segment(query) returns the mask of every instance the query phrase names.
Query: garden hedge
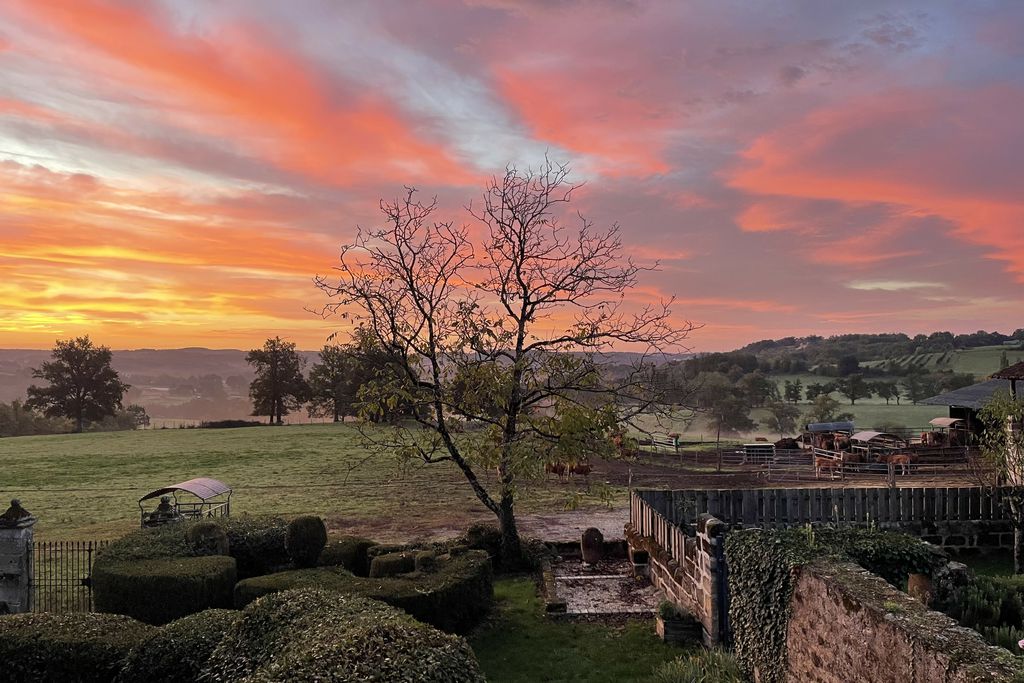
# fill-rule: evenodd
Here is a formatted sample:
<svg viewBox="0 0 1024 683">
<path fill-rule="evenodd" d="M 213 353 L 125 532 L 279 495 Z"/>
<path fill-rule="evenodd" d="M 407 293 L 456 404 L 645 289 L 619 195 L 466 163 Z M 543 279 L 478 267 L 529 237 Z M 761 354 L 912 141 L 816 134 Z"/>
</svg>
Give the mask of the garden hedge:
<svg viewBox="0 0 1024 683">
<path fill-rule="evenodd" d="M 131 650 L 156 632 L 154 628 L 123 615 L 79 613 L 63 614 L 49 613 L 29 613 L 0 617 L 0 679 L 8 683 L 36 683 L 42 681 L 58 681 L 70 683 L 108 682 L 115 678 Z"/>
<path fill-rule="evenodd" d="M 322 566 L 341 566 L 357 575 L 367 576 L 369 567 L 368 550 L 378 544 L 370 539 L 354 536 L 343 536 L 328 543 L 321 552 L 318 564 Z"/>
<path fill-rule="evenodd" d="M 484 681 L 472 651 L 462 638 L 445 634 L 377 601 L 327 591 L 306 589 L 286 591 L 261 598 L 248 606 L 215 649 L 201 677 L 205 681 L 244 681 L 265 683 L 319 681 L 374 681 L 432 683 L 480 683 Z"/>
<path fill-rule="evenodd" d="M 371 559 L 369 570 L 369 577 L 373 578 L 390 577 L 415 571 L 416 557 L 419 551 L 413 550 L 399 552 L 395 552 L 376 556 Z"/>
<path fill-rule="evenodd" d="M 320 555 L 327 542 L 327 529 L 323 519 L 315 515 L 303 515 L 294 519 L 288 524 L 285 545 L 290 558 L 296 567 L 305 568 L 316 566 Z"/>
<path fill-rule="evenodd" d="M 312 587 L 375 599 L 403 609 L 415 618 L 449 632 L 462 633 L 475 625 L 490 607 L 493 597 L 491 564 L 487 553 L 482 551 L 469 551 L 456 557 L 438 557 L 435 571 L 414 573 L 393 577 L 371 578 L 357 576 L 339 566 L 281 572 L 240 581 L 235 588 L 235 606 L 240 609 L 262 596 L 291 589 Z"/>
<path fill-rule="evenodd" d="M 233 589 L 237 579 L 236 561 L 231 556 L 216 556 L 166 558 L 114 563 L 96 563 L 92 575 L 94 597 L 97 611 L 101 612 L 127 615 L 151 624 L 163 624 L 205 609 L 231 606 Z"/>
<path fill-rule="evenodd" d="M 214 650 L 229 629 L 242 616 L 236 610 L 211 609 L 181 618 L 162 627 L 152 636 L 133 649 L 126 661 L 118 679 L 118 683 L 178 683 L 197 680 Z"/>
<path fill-rule="evenodd" d="M 188 541 L 189 531 L 193 526 L 214 524 L 222 528 L 227 536 L 230 555 L 236 559 L 238 574 L 242 578 L 278 571 L 290 564 L 285 542 L 288 524 L 281 517 L 245 516 L 170 524 L 159 527 L 138 530 L 114 541 L 97 555 L 96 564 L 100 566 L 140 560 L 207 555 L 213 552 L 207 544 L 193 544 Z"/>
</svg>

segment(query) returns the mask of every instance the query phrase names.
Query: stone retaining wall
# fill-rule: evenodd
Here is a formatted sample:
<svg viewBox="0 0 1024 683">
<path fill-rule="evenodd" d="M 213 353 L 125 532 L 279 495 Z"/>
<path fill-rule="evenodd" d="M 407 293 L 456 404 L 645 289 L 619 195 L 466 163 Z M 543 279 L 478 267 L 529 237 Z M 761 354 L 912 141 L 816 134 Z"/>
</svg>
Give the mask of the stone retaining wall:
<svg viewBox="0 0 1024 683">
<path fill-rule="evenodd" d="M 875 683 L 973 683 L 981 681 L 1006 682 L 1020 680 L 1024 668 L 1004 649 L 987 645 L 980 635 L 959 625 L 947 616 L 928 610 L 925 606 L 855 564 L 820 562 L 800 568 L 792 600 L 792 613 L 787 632 L 787 681 L 804 683 L 846 683 L 850 681 L 871 681 Z"/>
<path fill-rule="evenodd" d="M 722 603 L 725 593 L 723 584 L 724 578 L 720 548 L 726 527 L 723 523 L 710 515 L 704 514 L 698 517 L 696 536 L 684 536 L 681 552 L 675 553 L 679 560 L 659 545 L 652 537 L 642 536 L 630 525 L 626 525 L 626 539 L 633 553 L 647 553 L 649 576 L 652 584 L 665 594 L 666 598 L 684 611 L 693 615 L 702 625 L 704 642 L 709 646 L 721 643 L 724 639 L 726 606 Z"/>
</svg>

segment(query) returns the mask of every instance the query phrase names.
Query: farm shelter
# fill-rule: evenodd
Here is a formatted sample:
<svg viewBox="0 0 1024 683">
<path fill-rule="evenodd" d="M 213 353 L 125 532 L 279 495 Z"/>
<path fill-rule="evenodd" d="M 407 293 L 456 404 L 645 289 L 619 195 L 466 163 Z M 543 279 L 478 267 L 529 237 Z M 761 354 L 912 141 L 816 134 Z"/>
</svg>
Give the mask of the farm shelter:
<svg viewBox="0 0 1024 683">
<path fill-rule="evenodd" d="M 990 379 L 990 380 L 924 399 L 918 403 L 925 405 L 946 406 L 948 410 L 948 417 L 965 420 L 967 430 L 972 433 L 976 431 L 979 425 L 977 414 L 985 404 L 999 391 L 1008 392 L 1012 387 L 1011 381 L 1007 379 Z"/>
</svg>

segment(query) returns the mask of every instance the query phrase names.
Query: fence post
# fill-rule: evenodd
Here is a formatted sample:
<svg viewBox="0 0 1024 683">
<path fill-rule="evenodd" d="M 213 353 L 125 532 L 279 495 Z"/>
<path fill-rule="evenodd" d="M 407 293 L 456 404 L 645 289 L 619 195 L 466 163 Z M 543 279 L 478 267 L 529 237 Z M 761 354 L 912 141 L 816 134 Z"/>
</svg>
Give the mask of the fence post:
<svg viewBox="0 0 1024 683">
<path fill-rule="evenodd" d="M 35 517 L 22 507 L 19 500 L 11 500 L 11 506 L 0 518 L 0 613 L 17 613 L 32 611 L 33 543 Z"/>
</svg>

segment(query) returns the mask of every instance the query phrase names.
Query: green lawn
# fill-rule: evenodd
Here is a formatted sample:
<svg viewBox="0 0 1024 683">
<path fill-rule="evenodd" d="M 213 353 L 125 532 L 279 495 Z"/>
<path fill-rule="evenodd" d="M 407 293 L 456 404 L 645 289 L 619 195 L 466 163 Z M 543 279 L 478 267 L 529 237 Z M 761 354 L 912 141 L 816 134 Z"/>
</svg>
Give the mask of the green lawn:
<svg viewBox="0 0 1024 683">
<path fill-rule="evenodd" d="M 38 518 L 37 539 L 99 539 L 119 536 L 138 525 L 138 498 L 149 490 L 201 475 L 220 479 L 233 486 L 232 513 L 321 514 L 336 528 L 358 527 L 382 540 L 426 534 L 439 526 L 451 528 L 453 534 L 489 514 L 473 495 L 459 472 L 449 463 L 403 466 L 395 456 L 371 452 L 357 428 L 349 423 L 230 429 L 176 429 L 10 438 L 0 439 L 0 462 L 4 463 L 0 483 L 0 500 L 18 497 Z M 567 495 L 559 487 L 544 482 L 523 492 L 518 509 L 523 512 L 562 509 Z"/>
<path fill-rule="evenodd" d="M 529 578 L 499 579 L 495 584 L 496 607 L 494 617 L 469 640 L 490 683 L 524 683 L 566 681 L 597 683 L 614 683 L 647 680 L 656 666 L 679 655 L 684 651 L 664 644 L 655 636 L 653 621 L 634 622 L 622 627 L 554 621 L 545 617 L 533 583 Z"/>
</svg>

